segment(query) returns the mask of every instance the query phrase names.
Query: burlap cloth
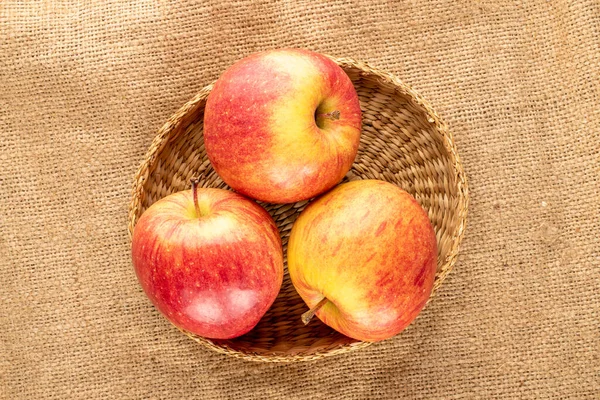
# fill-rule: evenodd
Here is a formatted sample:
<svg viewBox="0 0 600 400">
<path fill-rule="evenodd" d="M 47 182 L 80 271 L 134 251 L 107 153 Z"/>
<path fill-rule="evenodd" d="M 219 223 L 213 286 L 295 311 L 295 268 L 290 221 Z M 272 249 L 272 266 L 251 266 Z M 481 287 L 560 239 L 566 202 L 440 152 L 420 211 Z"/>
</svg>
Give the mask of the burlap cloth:
<svg viewBox="0 0 600 400">
<path fill-rule="evenodd" d="M 597 1 L 478 1 L 326 2 L 137 1 L 0 3 L 0 397 L 8 399 L 65 398 L 342 399 L 600 398 L 600 36 L 600 9 Z M 154 310 L 141 291 L 131 267 L 127 230 L 127 208 L 133 175 L 156 131 L 173 112 L 238 58 L 258 50 L 287 45 L 368 61 L 397 75 L 428 97 L 453 130 L 470 182 L 470 219 L 459 262 L 434 299 L 413 325 L 400 336 L 360 351 L 315 362 L 285 365 L 251 363 L 212 353 L 176 331 Z"/>
</svg>

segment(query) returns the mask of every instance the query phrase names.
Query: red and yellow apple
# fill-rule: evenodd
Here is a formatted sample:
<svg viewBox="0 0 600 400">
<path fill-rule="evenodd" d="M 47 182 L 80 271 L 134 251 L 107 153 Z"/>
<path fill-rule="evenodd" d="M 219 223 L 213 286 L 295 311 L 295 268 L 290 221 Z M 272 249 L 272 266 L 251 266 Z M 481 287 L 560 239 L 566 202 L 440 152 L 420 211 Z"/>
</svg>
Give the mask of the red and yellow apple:
<svg viewBox="0 0 600 400">
<path fill-rule="evenodd" d="M 288 269 L 293 285 L 311 310 L 302 317 L 306 323 L 314 313 L 326 324 L 347 336 L 364 341 L 379 341 L 396 335 L 413 321 L 426 303 L 432 290 L 436 270 L 437 246 L 435 233 L 427 214 L 412 196 L 391 183 L 375 180 L 360 180 L 340 185 L 311 203 L 301 214 L 293 226 L 288 246 Z"/>
<path fill-rule="evenodd" d="M 193 189 L 176 193 L 159 200 L 144 212 L 135 226 L 132 243 L 133 264 L 141 286 L 156 308 L 175 325 L 192 333 L 209 338 L 224 339 L 236 337 L 248 332 L 256 325 L 274 301 L 281 287 L 283 275 L 283 259 L 281 242 L 276 225 L 268 213 L 253 201 L 233 192 L 220 189 L 197 189 L 195 184 Z"/>
<path fill-rule="evenodd" d="M 215 84 L 207 99 L 204 118 L 204 139 L 208 158 L 219 176 L 231 187 L 242 194 L 270 203 L 289 203 L 307 199 L 324 192 L 338 183 L 349 170 L 355 158 L 359 144 L 361 125 L 361 112 L 356 91 L 346 73 L 332 60 L 318 53 L 296 49 L 284 49 L 261 52 L 240 60 L 224 72 Z"/>
</svg>

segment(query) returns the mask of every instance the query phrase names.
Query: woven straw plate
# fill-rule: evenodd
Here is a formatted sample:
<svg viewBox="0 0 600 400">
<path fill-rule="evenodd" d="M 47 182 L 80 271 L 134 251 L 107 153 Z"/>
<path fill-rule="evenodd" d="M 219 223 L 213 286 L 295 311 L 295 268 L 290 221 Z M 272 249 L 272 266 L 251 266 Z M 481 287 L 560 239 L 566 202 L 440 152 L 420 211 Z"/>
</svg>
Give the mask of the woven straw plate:
<svg viewBox="0 0 600 400">
<path fill-rule="evenodd" d="M 437 236 L 439 252 L 434 291 L 438 288 L 454 265 L 465 227 L 468 202 L 467 181 L 452 136 L 445 125 L 425 100 L 397 78 L 363 63 L 344 58 L 334 59 L 350 77 L 357 91 L 363 113 L 363 129 L 357 157 L 344 181 L 360 179 L 380 179 L 394 183 L 413 195 L 428 212 Z M 213 86 L 209 84 L 177 112 L 160 130 L 150 147 L 136 175 L 129 213 L 129 232 L 131 236 L 136 222 L 144 211 L 156 201 L 170 194 L 190 187 L 190 179 L 202 174 L 201 187 L 229 188 L 214 171 L 207 157 L 203 140 L 203 115 L 206 98 Z M 281 292 L 271 308 L 255 328 L 244 336 L 230 340 L 213 340 L 199 337 L 188 332 L 184 333 L 201 344 L 218 352 L 255 361 L 284 362 L 312 360 L 365 347 L 370 344 L 345 337 L 314 318 L 306 327 L 299 316 L 308 309 L 295 290 L 287 273 L 287 261 Z M 277 223 L 286 254 L 288 237 L 294 221 L 309 201 L 282 205 L 263 204 Z"/>
</svg>

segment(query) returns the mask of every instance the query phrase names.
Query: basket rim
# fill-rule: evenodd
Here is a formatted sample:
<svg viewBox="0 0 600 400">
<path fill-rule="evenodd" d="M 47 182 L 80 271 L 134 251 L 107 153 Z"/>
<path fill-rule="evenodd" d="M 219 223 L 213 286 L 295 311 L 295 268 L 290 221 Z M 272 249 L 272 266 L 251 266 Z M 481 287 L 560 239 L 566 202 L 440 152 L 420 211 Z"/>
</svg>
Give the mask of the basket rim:
<svg viewBox="0 0 600 400">
<path fill-rule="evenodd" d="M 362 76 L 375 76 L 380 83 L 392 85 L 395 91 L 413 99 L 414 103 L 422 108 L 426 113 L 428 121 L 436 126 L 437 130 L 442 136 L 442 142 L 449 155 L 452 166 L 457 187 L 458 211 L 459 223 L 452 241 L 452 246 L 445 258 L 441 268 L 436 274 L 436 278 L 429 302 L 455 265 L 466 226 L 469 203 L 469 194 L 467 178 L 457 150 L 453 136 L 445 122 L 433 108 L 429 101 L 395 75 L 372 66 L 366 62 L 344 57 L 336 57 L 324 54 L 343 68 L 359 69 Z M 167 144 L 180 134 L 177 130 L 183 125 L 185 118 L 188 114 L 197 110 L 201 102 L 205 100 L 214 86 L 214 82 L 203 88 L 174 114 L 167 121 L 158 131 L 146 153 L 135 175 L 132 187 L 128 215 L 128 232 L 131 245 L 134 227 L 138 219 L 137 213 L 140 208 L 144 185 L 154 168 L 157 156 Z M 175 326 L 179 330 L 187 336 L 206 347 L 218 353 L 224 354 L 249 361 L 286 363 L 300 361 L 311 361 L 345 353 L 371 345 L 372 343 L 359 341 L 348 344 L 344 344 L 334 349 L 307 354 L 285 355 L 263 355 L 251 352 L 243 352 L 232 348 L 226 345 L 216 344 L 212 340 L 195 335 Z M 170 137 L 174 131 L 175 135 Z"/>
</svg>

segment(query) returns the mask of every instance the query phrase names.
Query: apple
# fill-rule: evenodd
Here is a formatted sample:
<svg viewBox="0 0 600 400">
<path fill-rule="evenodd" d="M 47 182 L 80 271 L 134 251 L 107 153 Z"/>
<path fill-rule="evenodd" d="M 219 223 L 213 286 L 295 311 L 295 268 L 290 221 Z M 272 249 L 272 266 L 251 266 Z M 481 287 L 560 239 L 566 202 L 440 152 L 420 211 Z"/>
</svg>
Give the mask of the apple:
<svg viewBox="0 0 600 400">
<path fill-rule="evenodd" d="M 136 274 L 145 293 L 160 312 L 177 327 L 201 336 L 218 339 L 229 339 L 245 334 L 253 328 L 273 303 L 281 287 L 283 276 L 283 255 L 281 242 L 276 225 L 268 213 L 253 201 L 231 191 L 210 188 L 198 189 L 196 180 L 193 185 L 193 189 L 172 194 L 156 202 L 142 214 L 134 229 L 132 244 L 132 258 Z"/>
<path fill-rule="evenodd" d="M 391 183 L 375 180 L 360 180 L 340 185 L 311 203 L 299 216 L 292 229 L 288 246 L 288 269 L 293 285 L 310 309 L 302 318 L 306 324 L 315 313 L 326 324 L 345 335 L 358 340 L 371 342 L 386 339 L 399 333 L 414 320 L 426 303 L 432 291 L 436 269 L 437 245 L 433 227 L 425 211 L 412 196 Z"/>
<path fill-rule="evenodd" d="M 311 51 L 296 49 L 279 49 L 254 54 L 237 62 L 223 73 L 214 85 L 207 99 L 204 117 L 204 138 L 207 155 L 218 175 L 232 188 L 242 194 L 270 203 L 289 203 L 307 199 L 324 192 L 337 184 L 349 170 L 356 156 L 359 143 L 361 126 L 361 112 L 357 94 L 348 76 L 335 62 L 323 55 Z"/>
</svg>

